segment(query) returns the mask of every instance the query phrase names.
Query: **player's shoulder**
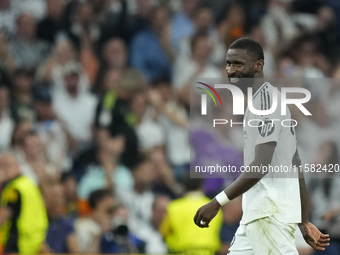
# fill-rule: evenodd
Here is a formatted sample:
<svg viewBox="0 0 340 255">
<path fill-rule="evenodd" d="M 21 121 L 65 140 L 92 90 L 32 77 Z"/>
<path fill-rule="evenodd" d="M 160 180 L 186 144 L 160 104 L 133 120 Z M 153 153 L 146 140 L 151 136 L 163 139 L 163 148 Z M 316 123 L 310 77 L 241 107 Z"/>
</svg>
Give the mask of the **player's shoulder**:
<svg viewBox="0 0 340 255">
<path fill-rule="evenodd" d="M 274 100 L 279 103 L 281 96 L 281 94 L 277 87 L 273 86 L 270 82 L 264 82 L 253 94 L 253 104 L 262 107 L 258 109 L 265 110 L 269 110 L 272 105 Z"/>
</svg>

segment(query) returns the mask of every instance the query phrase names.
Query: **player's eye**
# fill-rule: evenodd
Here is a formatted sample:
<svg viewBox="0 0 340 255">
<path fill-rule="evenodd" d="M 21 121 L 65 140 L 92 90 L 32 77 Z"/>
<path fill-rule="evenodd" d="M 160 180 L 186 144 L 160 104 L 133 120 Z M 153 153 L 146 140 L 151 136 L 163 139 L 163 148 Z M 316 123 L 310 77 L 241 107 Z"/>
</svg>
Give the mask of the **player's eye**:
<svg viewBox="0 0 340 255">
<path fill-rule="evenodd" d="M 241 63 L 237 63 L 236 65 L 237 67 L 241 67 L 243 65 Z"/>
</svg>

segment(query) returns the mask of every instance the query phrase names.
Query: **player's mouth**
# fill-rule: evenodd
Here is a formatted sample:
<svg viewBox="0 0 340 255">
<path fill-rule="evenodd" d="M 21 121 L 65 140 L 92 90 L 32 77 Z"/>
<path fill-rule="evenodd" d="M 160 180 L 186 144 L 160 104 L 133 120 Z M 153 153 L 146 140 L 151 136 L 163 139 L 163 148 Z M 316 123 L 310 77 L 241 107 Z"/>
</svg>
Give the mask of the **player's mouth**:
<svg viewBox="0 0 340 255">
<path fill-rule="evenodd" d="M 234 78 L 230 78 L 231 83 L 237 83 L 239 80 L 239 78 L 235 77 Z"/>
</svg>

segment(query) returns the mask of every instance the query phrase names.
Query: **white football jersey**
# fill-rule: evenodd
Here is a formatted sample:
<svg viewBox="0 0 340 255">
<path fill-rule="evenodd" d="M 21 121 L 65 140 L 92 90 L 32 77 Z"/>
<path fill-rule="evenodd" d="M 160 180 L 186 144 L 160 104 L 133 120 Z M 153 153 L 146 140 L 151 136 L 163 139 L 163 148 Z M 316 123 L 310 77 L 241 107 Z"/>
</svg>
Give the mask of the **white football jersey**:
<svg viewBox="0 0 340 255">
<path fill-rule="evenodd" d="M 285 174 L 273 172 L 269 173 L 247 192 L 243 194 L 243 200 L 242 202 L 243 216 L 240 224 L 246 224 L 257 219 L 269 216 L 274 216 L 280 221 L 286 223 L 297 223 L 301 222 L 301 207 L 299 186 L 298 173 L 291 168 L 296 149 L 296 138 L 294 128 L 291 128 L 291 114 L 287 106 L 285 116 L 281 116 L 281 93 L 277 91 L 277 107 L 273 114 L 265 115 L 256 115 L 250 112 L 248 107 L 245 113 L 244 119 L 245 125 L 243 129 L 244 139 L 244 165 L 249 166 L 255 158 L 255 146 L 261 144 L 271 142 L 277 142 L 271 163 L 271 167 L 286 167 L 286 172 L 289 167 L 290 173 Z M 277 90 L 270 83 L 266 82 L 253 94 L 253 105 L 256 110 L 266 110 L 270 109 L 273 103 L 273 90 Z M 261 126 L 259 119 L 263 121 L 264 125 L 260 127 L 252 127 L 248 125 L 248 121 L 254 119 L 258 120 L 249 122 L 253 126 Z M 290 127 L 285 127 L 280 123 L 285 120 L 283 124 Z"/>
</svg>

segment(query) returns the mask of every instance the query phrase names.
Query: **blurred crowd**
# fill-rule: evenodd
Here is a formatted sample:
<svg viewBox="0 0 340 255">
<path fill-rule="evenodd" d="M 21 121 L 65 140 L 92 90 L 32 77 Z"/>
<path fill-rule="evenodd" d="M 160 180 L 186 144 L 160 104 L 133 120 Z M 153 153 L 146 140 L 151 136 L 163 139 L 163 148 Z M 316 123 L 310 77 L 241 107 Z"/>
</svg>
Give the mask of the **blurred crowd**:
<svg viewBox="0 0 340 255">
<path fill-rule="evenodd" d="M 218 136 L 207 129 L 189 129 L 190 115 L 190 85 L 193 78 L 226 78 L 225 59 L 227 48 L 235 40 L 246 35 L 255 39 L 263 46 L 265 58 L 264 75 L 273 78 L 304 78 L 301 84 L 313 93 L 309 106 L 312 116 L 307 118 L 292 109 L 293 116 L 299 123 L 296 130 L 303 163 L 339 164 L 340 84 L 340 2 L 336 0 L 209 0 L 0 0 L 0 151 L 10 151 L 13 170 L 17 166 L 21 173 L 39 187 L 44 200 L 48 219 L 47 236 L 41 247 L 42 252 L 65 253 L 134 253 L 160 254 L 196 249 L 205 254 L 226 254 L 242 215 L 240 198 L 226 205 L 208 229 L 200 229 L 194 226 L 192 219 L 198 207 L 222 190 L 232 179 L 189 179 L 190 161 L 199 164 L 242 165 L 242 132 L 238 129 L 220 128 Z M 334 174 L 324 179 L 307 179 L 311 200 L 311 221 L 334 238 L 328 254 L 340 254 L 340 217 L 339 181 Z M 315 254 L 297 236 L 300 254 Z M 223 118 L 230 113 L 231 102 L 223 111 L 215 113 Z"/>
</svg>

